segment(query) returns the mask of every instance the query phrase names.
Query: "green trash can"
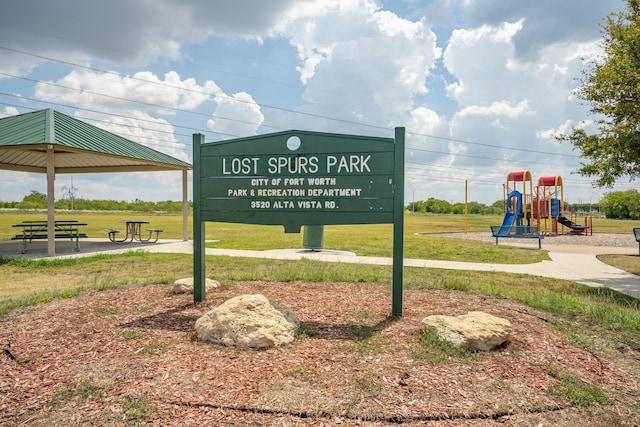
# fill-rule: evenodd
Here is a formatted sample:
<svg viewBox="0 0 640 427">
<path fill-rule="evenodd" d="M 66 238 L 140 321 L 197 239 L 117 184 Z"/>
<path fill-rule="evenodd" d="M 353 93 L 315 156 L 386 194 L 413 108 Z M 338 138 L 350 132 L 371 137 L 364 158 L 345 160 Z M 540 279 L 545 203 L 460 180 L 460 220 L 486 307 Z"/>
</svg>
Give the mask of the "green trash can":
<svg viewBox="0 0 640 427">
<path fill-rule="evenodd" d="M 303 235 L 303 248 L 313 250 L 320 250 L 323 248 L 324 232 L 324 225 L 305 225 Z"/>
</svg>

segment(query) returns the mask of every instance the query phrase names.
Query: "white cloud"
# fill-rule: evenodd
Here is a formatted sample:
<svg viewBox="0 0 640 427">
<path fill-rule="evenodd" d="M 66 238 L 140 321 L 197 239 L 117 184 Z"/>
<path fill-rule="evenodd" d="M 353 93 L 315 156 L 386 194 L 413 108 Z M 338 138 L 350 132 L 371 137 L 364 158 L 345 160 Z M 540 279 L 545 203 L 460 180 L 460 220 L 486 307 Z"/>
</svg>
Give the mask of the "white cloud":
<svg viewBox="0 0 640 427">
<path fill-rule="evenodd" d="M 189 109 L 193 110 L 208 100 L 221 90 L 213 82 L 207 81 L 202 85 L 198 85 L 192 78 L 182 81 L 176 72 L 169 72 L 161 79 L 151 72 L 147 71 L 139 72 L 130 77 L 125 76 L 115 73 L 103 73 L 82 69 L 75 69 L 59 80 L 38 83 L 35 87 L 35 95 L 38 99 L 74 105 L 83 108 L 93 108 L 100 107 L 101 111 L 111 111 L 121 113 L 144 110 L 166 115 L 175 114 L 175 109 Z"/>
<path fill-rule="evenodd" d="M 258 129 L 264 120 L 264 116 L 259 107 L 249 94 L 243 92 L 235 94 L 231 96 L 216 96 L 217 106 L 214 112 L 214 118 L 207 120 L 207 127 L 213 131 L 224 136 L 226 140 L 230 137 L 242 137 L 255 135 Z"/>
<path fill-rule="evenodd" d="M 512 37 L 520 29 L 520 25 L 506 23 L 498 27 L 485 26 L 475 29 L 463 29 L 454 31 L 444 53 L 444 64 L 452 75 L 456 77 L 458 81 L 451 84 L 447 87 L 447 92 L 450 97 L 463 106 L 479 103 L 489 103 L 494 99 L 516 100 L 520 92 L 513 89 L 519 74 L 510 72 L 508 65 L 513 59 L 515 50 L 511 41 Z"/>
<path fill-rule="evenodd" d="M 80 118 L 86 121 L 90 121 L 94 125 L 101 128 L 166 154 L 184 161 L 190 162 L 191 160 L 185 151 L 185 145 L 177 141 L 174 135 L 175 130 L 173 125 L 165 119 L 153 117 L 146 113 L 141 111 L 133 111 L 130 116 L 125 117 L 119 116 L 109 116 L 89 114 Z"/>
<path fill-rule="evenodd" d="M 302 121 L 315 129 L 337 128 L 330 121 L 326 123 L 315 116 L 337 117 L 343 122 L 339 127 L 348 132 L 356 128 L 346 122 L 392 126 L 404 124 L 406 117 L 414 107 L 413 100 L 414 95 L 427 93 L 426 79 L 442 52 L 436 45 L 436 37 L 422 21 L 412 22 L 382 10 L 374 1 L 355 0 L 331 3 L 331 7 L 319 8 L 312 20 L 308 17 L 293 19 L 279 30 L 296 48 L 303 64 L 300 68 L 301 79 L 306 84 L 303 98 L 308 103 L 297 108 L 302 112 L 314 112 L 314 118 Z"/>
<path fill-rule="evenodd" d="M 18 110 L 14 107 L 7 106 L 9 107 L 5 107 L 3 111 L 0 112 L 0 118 L 5 117 L 11 116 L 19 114 Z"/>
<path fill-rule="evenodd" d="M 497 27 L 483 26 L 478 29 L 455 30 L 444 54 L 446 67 L 457 80 L 448 87 L 448 95 L 459 103 L 459 110 L 453 117 L 451 123 L 452 133 L 456 138 L 488 144 L 497 148 L 489 149 L 485 146 L 467 144 L 465 154 L 473 157 L 456 159 L 456 164 L 487 168 L 501 158 L 505 168 L 546 169 L 546 164 L 553 163 L 557 174 L 569 175 L 576 167 L 576 158 L 572 154 L 570 144 L 560 144 L 541 129 L 549 129 L 548 123 L 557 128 L 568 113 L 584 114 L 568 96 L 575 84 L 574 80 L 583 64 L 581 59 L 583 55 L 594 56 L 595 43 L 555 44 L 545 47 L 529 60 L 517 56 L 514 40 L 525 25 L 523 21 L 517 25 L 503 24 Z M 535 151 L 523 153 L 512 149 Z M 561 154 L 565 157 L 552 157 Z"/>
<path fill-rule="evenodd" d="M 526 99 L 515 105 L 511 105 L 509 102 L 503 101 L 495 102 L 487 106 L 479 106 L 475 105 L 463 108 L 457 115 L 458 118 L 463 118 L 467 116 L 477 116 L 490 119 L 503 117 L 511 119 L 516 119 L 525 115 L 534 113 L 529 108 L 529 103 Z"/>
<path fill-rule="evenodd" d="M 190 161 L 190 157 L 185 151 L 185 145 L 177 141 L 174 135 L 174 127 L 169 120 L 157 116 L 174 116 L 178 110 L 194 110 L 214 97 L 220 90 L 214 82 L 208 81 L 199 86 L 193 78 L 182 80 L 176 72 L 167 72 L 163 79 L 148 71 L 141 71 L 130 77 L 114 73 L 100 73 L 83 69 L 76 69 L 60 79 L 36 84 L 34 96 L 40 100 L 53 102 L 57 104 L 73 105 L 83 110 L 77 116 L 107 130 L 185 161 Z"/>
</svg>

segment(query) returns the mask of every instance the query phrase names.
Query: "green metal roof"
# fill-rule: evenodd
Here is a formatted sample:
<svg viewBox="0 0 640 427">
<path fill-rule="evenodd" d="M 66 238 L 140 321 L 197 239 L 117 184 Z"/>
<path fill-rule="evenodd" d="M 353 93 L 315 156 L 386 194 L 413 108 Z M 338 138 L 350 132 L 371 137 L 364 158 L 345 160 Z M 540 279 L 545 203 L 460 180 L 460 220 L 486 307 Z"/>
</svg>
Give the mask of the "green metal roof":
<svg viewBox="0 0 640 427">
<path fill-rule="evenodd" d="M 0 169 L 4 169 L 46 173 L 47 151 L 53 149 L 56 173 L 115 172 L 177 170 L 192 169 L 190 164 L 160 152 L 51 109 L 46 109 L 0 119 Z"/>
</svg>

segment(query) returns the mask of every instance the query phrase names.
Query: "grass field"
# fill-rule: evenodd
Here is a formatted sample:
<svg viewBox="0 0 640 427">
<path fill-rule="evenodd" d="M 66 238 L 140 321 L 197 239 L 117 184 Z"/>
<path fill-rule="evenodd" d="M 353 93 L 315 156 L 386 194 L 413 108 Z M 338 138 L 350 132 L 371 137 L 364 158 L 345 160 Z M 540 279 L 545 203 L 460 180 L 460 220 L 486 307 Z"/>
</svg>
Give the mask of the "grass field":
<svg viewBox="0 0 640 427">
<path fill-rule="evenodd" d="M 156 283 L 170 283 L 178 278 L 192 276 L 191 257 L 187 255 L 147 254 L 134 253 L 126 255 L 93 257 L 83 260 L 4 260 L 1 266 L 0 293 L 1 315 L 23 304 L 31 304 L 61 296 L 71 296 L 83 291 L 116 287 L 141 286 Z M 533 263 L 549 258 L 545 250 L 524 249 L 490 243 L 432 236 L 428 233 L 449 232 L 489 232 L 489 226 L 501 223 L 501 216 L 472 215 L 467 218 L 460 215 L 429 215 L 407 214 L 405 222 L 405 257 L 410 258 L 499 263 Z M 227 280 L 267 280 L 352 281 L 386 286 L 390 284 L 390 267 L 330 265 L 308 261 L 289 262 L 285 261 L 218 258 L 207 264 L 211 276 Z M 216 242 L 209 244 L 220 248 L 261 250 L 285 248 L 301 248 L 303 234 L 285 234 L 281 226 L 264 226 L 240 224 L 206 223 L 206 238 Z M 352 251 L 362 256 L 392 256 L 392 226 L 388 224 L 366 225 L 325 226 L 324 246 L 331 249 Z M 117 221 L 123 218 L 146 219 L 155 228 L 164 228 L 163 238 L 180 239 L 182 235 L 182 215 L 74 212 L 58 214 L 57 219 L 77 219 L 88 224 L 86 231 L 90 237 L 107 238 L 105 229 L 123 225 Z M 421 286 L 425 283 L 452 288 L 467 288 L 471 277 L 476 277 L 489 288 L 501 288 L 503 279 L 513 275 L 461 272 L 445 272 L 426 269 L 407 269 L 405 276 L 407 286 Z M 16 231 L 11 225 L 25 220 L 46 219 L 46 214 L 36 213 L 0 213 L 0 241 L 9 239 Z M 594 230 L 609 233 L 630 233 L 636 222 L 593 218 Z M 602 258 L 630 272 L 640 272 L 638 257 L 609 256 Z M 518 283 L 517 279 L 509 278 L 509 282 Z"/>
<path fill-rule="evenodd" d="M 491 225 L 501 224 L 502 216 L 478 215 L 436 215 L 406 214 L 405 219 L 405 256 L 412 258 L 507 263 L 537 262 L 546 258 L 543 252 L 522 250 L 483 243 L 459 241 L 455 243 L 450 240 L 416 233 L 466 232 L 489 232 Z M 285 234 L 281 226 L 270 226 L 218 223 L 206 223 L 206 239 L 217 242 L 208 244 L 219 248 L 261 250 L 288 248 L 300 248 L 302 244 L 302 234 Z M 364 256 L 392 256 L 392 224 L 375 225 L 360 225 L 326 226 L 324 230 L 324 247 L 329 249 L 352 251 Z M 57 214 L 57 219 L 77 219 L 88 224 L 85 230 L 89 237 L 106 238 L 105 228 L 122 228 L 121 218 L 146 219 L 153 228 L 163 229 L 162 239 L 182 239 L 182 216 L 153 214 L 65 212 Z M 13 213 L 0 213 L 0 241 L 10 239 L 16 229 L 11 225 L 27 220 L 46 219 L 46 212 Z M 638 225 L 637 221 L 593 218 L 594 233 L 631 233 L 632 228 Z M 191 239 L 192 226 L 189 222 L 189 231 Z"/>
<path fill-rule="evenodd" d="M 486 243 L 460 241 L 416 234 L 416 233 L 463 232 L 465 228 L 464 219 L 454 215 L 433 216 L 407 215 L 405 225 L 405 256 L 411 258 L 508 263 L 525 263 L 536 262 L 548 258 L 544 252 L 510 248 Z M 302 233 L 285 234 L 282 226 L 267 226 L 242 224 L 206 223 L 206 240 L 216 241 L 207 246 L 229 249 L 264 250 L 302 247 Z M 336 250 L 351 251 L 363 256 L 392 256 L 392 225 L 388 224 L 363 225 L 326 226 L 324 230 L 324 247 Z M 164 229 L 161 238 L 169 239 L 182 239 L 182 215 L 146 215 L 126 213 L 60 213 L 56 219 L 77 219 L 89 225 L 83 228 L 90 237 L 107 238 L 106 228 L 122 228 L 121 219 L 126 218 L 148 220 L 153 228 Z M 12 225 L 25 220 L 41 220 L 46 219 L 45 213 L 11 213 L 0 215 L 0 241 L 9 239 L 16 232 Z M 501 222 L 502 218 L 477 216 L 469 218 L 467 227 L 469 231 L 489 231 L 489 226 Z M 192 227 L 191 222 L 189 228 L 191 234 Z"/>
<path fill-rule="evenodd" d="M 163 238 L 176 239 L 182 238 L 182 216 L 174 214 L 168 215 L 148 213 L 114 212 L 78 212 L 58 212 L 55 219 L 77 219 L 88 224 L 86 231 L 90 237 L 106 237 L 105 229 L 122 227 L 120 219 L 141 219 L 150 221 L 151 227 L 164 229 Z M 496 215 L 439 215 L 406 213 L 405 218 L 406 235 L 418 232 L 427 233 L 450 232 L 489 232 L 490 225 L 498 225 L 502 223 L 502 216 Z M 238 236 L 249 239 L 251 234 L 266 232 L 271 228 L 278 234 L 284 234 L 281 226 L 252 226 L 240 224 L 207 223 L 207 238 L 211 239 L 223 237 L 227 240 L 234 239 Z M 46 220 L 46 212 L 42 211 L 17 212 L 13 211 L 0 212 L 0 240 L 6 240 L 16 232 L 12 225 L 27 220 Z M 640 222 L 632 220 L 613 220 L 600 217 L 593 217 L 593 233 L 631 233 L 633 227 L 640 226 Z M 326 228 L 339 230 L 345 227 L 357 229 L 361 227 L 365 229 L 374 227 L 377 233 L 384 229 L 377 225 L 330 226 Z M 290 234 L 290 239 L 298 243 L 302 239 L 296 234 Z M 189 232 L 192 233 L 191 217 L 189 217 Z M 576 222 L 583 223 L 583 218 L 579 217 Z M 545 228 L 543 223 L 540 228 Z M 251 230 L 250 234 L 245 231 Z"/>
</svg>

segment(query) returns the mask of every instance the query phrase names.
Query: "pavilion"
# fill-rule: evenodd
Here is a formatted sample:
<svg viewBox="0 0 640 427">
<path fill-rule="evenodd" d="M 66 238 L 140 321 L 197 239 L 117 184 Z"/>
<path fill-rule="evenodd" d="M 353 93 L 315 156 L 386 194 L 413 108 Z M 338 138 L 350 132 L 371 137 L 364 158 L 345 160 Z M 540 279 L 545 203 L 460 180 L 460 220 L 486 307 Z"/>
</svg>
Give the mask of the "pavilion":
<svg viewBox="0 0 640 427">
<path fill-rule="evenodd" d="M 54 183 L 56 174 L 66 174 L 112 172 L 167 171 L 181 171 L 183 192 L 183 240 L 188 240 L 188 205 L 187 172 L 193 168 L 190 164 L 52 109 L 45 109 L 0 119 L 0 169 L 26 172 L 45 173 L 47 178 L 47 188 L 48 256 L 55 256 L 55 234 Z"/>
</svg>

